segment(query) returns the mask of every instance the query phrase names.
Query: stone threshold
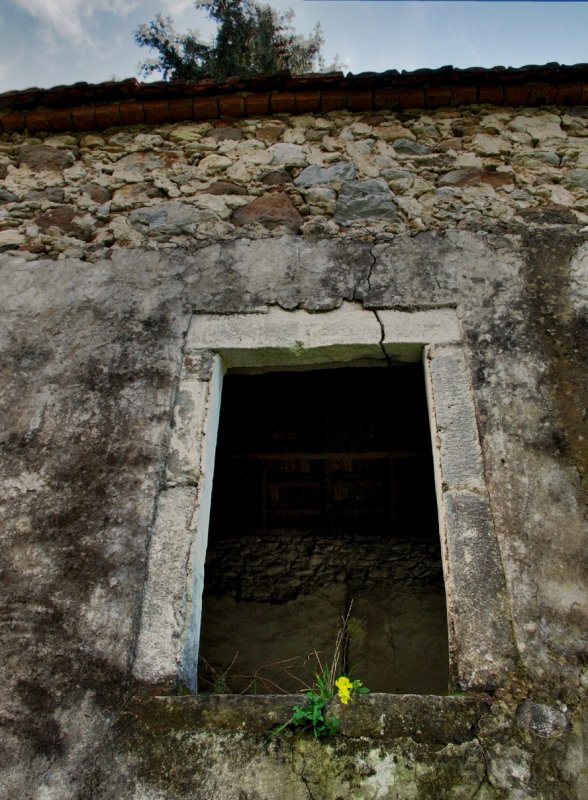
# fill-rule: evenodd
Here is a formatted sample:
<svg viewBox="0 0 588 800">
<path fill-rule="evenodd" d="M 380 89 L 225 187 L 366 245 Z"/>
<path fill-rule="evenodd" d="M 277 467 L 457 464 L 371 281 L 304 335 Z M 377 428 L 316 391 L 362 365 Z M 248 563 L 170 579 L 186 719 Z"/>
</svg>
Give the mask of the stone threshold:
<svg viewBox="0 0 588 800">
<path fill-rule="evenodd" d="M 334 699 L 327 708 L 340 719 L 339 735 L 351 738 L 365 738 L 384 741 L 406 738 L 429 744 L 457 744 L 473 739 L 477 736 L 480 720 L 489 709 L 493 698 L 483 694 L 456 696 L 418 695 L 401 695 L 373 693 L 357 698 L 346 707 Z M 273 728 L 287 721 L 295 704 L 304 703 L 304 695 L 198 695 L 194 696 L 136 696 L 130 712 L 153 733 L 162 736 L 178 732 L 241 733 L 258 735 L 269 734 Z"/>
</svg>

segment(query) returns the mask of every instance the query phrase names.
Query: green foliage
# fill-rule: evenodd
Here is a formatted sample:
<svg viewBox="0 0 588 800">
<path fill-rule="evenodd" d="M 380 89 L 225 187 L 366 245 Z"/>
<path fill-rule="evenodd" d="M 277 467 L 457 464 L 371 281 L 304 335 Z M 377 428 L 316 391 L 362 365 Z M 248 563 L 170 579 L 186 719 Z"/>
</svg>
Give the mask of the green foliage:
<svg viewBox="0 0 588 800">
<path fill-rule="evenodd" d="M 139 26 L 134 36 L 136 45 L 154 50 L 158 55 L 145 61 L 140 67 L 143 77 L 159 72 L 165 80 L 199 80 L 205 78 L 221 80 L 231 76 L 246 78 L 261 74 L 270 74 L 286 70 L 296 74 L 323 69 L 321 50 L 323 41 L 318 23 L 311 36 L 305 37 L 296 33 L 292 26 L 293 12 L 279 13 L 267 5 L 260 5 L 251 0 L 195 0 L 195 6 L 203 9 L 218 26 L 214 40 L 209 44 L 200 41 L 195 30 L 182 35 L 175 31 L 171 18 L 159 14 L 150 23 Z"/>
<path fill-rule="evenodd" d="M 289 720 L 272 731 L 273 736 L 278 735 L 287 728 L 293 728 L 303 731 L 311 731 L 315 738 L 335 735 L 339 727 L 339 719 L 334 715 L 326 716 L 325 707 L 337 693 L 340 703 L 347 704 L 355 694 L 369 694 L 369 689 L 358 680 L 351 681 L 344 675 L 335 681 L 336 693 L 331 680 L 331 670 L 325 668 L 322 672 L 315 675 L 315 682 L 312 688 L 304 693 L 308 701 L 303 706 L 298 704 L 293 706 L 293 712 Z"/>
<path fill-rule="evenodd" d="M 304 693 L 307 699 L 306 705 L 293 705 L 293 712 L 289 720 L 272 731 L 273 737 L 288 728 L 293 728 L 312 732 L 315 738 L 336 735 L 339 725 L 339 719 L 334 715 L 328 717 L 324 714 L 326 705 L 336 696 L 343 705 L 347 705 L 356 694 L 367 694 L 370 690 L 357 679 L 351 681 L 345 673 L 341 674 L 345 662 L 351 625 L 351 610 L 353 602 L 352 600 L 336 636 L 332 659 L 329 664 L 324 666 L 316 649 L 311 655 L 316 661 L 318 668 L 315 673 L 314 684 Z"/>
<path fill-rule="evenodd" d="M 325 717 L 325 705 L 334 697 L 334 692 L 329 686 L 329 677 L 327 669 L 320 674 L 316 674 L 314 686 L 308 691 L 304 693 L 307 699 L 306 705 L 302 706 L 297 704 L 293 706 L 293 713 L 289 720 L 272 731 L 272 735 L 278 735 L 287 728 L 292 727 L 301 730 L 311 730 L 315 738 L 335 735 L 339 725 L 339 719 L 335 716 Z"/>
</svg>

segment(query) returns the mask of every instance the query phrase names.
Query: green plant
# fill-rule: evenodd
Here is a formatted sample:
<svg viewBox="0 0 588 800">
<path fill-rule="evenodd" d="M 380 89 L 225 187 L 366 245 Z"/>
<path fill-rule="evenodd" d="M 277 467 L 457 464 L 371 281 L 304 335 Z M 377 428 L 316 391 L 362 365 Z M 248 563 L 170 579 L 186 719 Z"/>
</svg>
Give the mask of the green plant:
<svg viewBox="0 0 588 800">
<path fill-rule="evenodd" d="M 360 680 L 350 681 L 347 676 L 340 676 L 335 682 L 336 691 L 330 686 L 329 669 L 324 669 L 321 674 L 316 674 L 314 686 L 304 693 L 307 699 L 306 705 L 293 705 L 293 712 L 290 719 L 272 731 L 273 736 L 279 735 L 284 730 L 291 727 L 311 731 L 314 737 L 332 736 L 337 733 L 339 725 L 339 719 L 336 715 L 326 716 L 325 706 L 337 695 L 341 703 L 347 704 L 355 693 L 360 694 L 365 694 L 369 692 L 368 688 L 363 686 Z"/>
<path fill-rule="evenodd" d="M 289 720 L 272 731 L 273 736 L 278 735 L 287 728 L 292 727 L 299 728 L 303 730 L 311 730 L 316 738 L 327 735 L 334 735 L 337 731 L 339 723 L 337 716 L 325 717 L 324 708 L 334 694 L 328 685 L 328 671 L 324 670 L 321 674 L 316 674 L 314 686 L 304 693 L 307 699 L 305 706 L 298 704 L 293 706 L 293 712 Z"/>
<path fill-rule="evenodd" d="M 148 59 L 139 67 L 144 77 L 161 72 L 164 80 L 200 80 L 204 78 L 223 80 L 231 76 L 247 78 L 260 74 L 272 74 L 286 70 L 298 74 L 325 69 L 321 54 L 323 40 L 319 24 L 309 36 L 297 34 L 292 24 L 294 14 L 291 10 L 283 12 L 251 0 L 196 0 L 195 6 L 204 12 L 217 26 L 212 42 L 208 43 L 201 40 L 197 31 L 180 34 L 174 29 L 172 19 L 158 14 L 150 23 L 139 26 L 134 35 L 137 46 L 149 48 L 156 56 Z M 341 66 L 336 62 L 331 68 L 337 69 Z"/>
<path fill-rule="evenodd" d="M 293 728 L 311 731 L 315 738 L 336 735 L 339 725 L 339 719 L 336 715 L 327 716 L 325 707 L 336 695 L 342 704 L 346 705 L 356 694 L 366 694 L 370 691 L 357 679 L 351 681 L 345 673 L 337 676 L 342 670 L 349 633 L 351 604 L 337 635 L 332 661 L 329 666 L 324 666 L 321 662 L 318 652 L 314 651 L 313 655 L 318 665 L 313 686 L 303 693 L 307 699 L 304 705 L 297 704 L 293 706 L 291 717 L 272 731 L 272 736 L 278 735 L 287 728 Z"/>
</svg>

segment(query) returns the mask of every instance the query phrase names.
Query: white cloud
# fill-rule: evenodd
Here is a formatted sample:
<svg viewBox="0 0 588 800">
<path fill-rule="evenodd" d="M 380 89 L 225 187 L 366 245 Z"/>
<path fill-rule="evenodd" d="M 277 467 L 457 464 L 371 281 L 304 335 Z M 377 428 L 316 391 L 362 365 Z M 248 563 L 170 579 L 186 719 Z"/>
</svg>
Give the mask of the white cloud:
<svg viewBox="0 0 588 800">
<path fill-rule="evenodd" d="M 194 0 L 162 0 L 161 5 L 162 13 L 165 15 L 169 14 L 172 15 L 182 13 L 190 7 L 194 6 Z"/>
<path fill-rule="evenodd" d="M 80 43 L 87 43 L 91 41 L 89 26 L 94 15 L 100 12 L 110 12 L 124 17 L 137 6 L 140 0 L 12 0 L 13 3 L 34 18 L 41 27 L 60 38 Z"/>
</svg>

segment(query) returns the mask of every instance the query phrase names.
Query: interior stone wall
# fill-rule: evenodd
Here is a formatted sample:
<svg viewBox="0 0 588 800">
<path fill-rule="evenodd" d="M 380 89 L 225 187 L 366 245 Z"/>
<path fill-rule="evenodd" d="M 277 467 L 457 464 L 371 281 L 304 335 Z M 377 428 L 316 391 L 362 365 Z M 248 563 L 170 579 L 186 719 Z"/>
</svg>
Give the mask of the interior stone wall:
<svg viewBox="0 0 588 800">
<path fill-rule="evenodd" d="M 244 535 L 210 544 L 206 563 L 200 655 L 220 673 L 232 664 L 225 682 L 235 690 L 241 690 L 251 682 L 231 675 L 259 675 L 255 690 L 262 692 L 274 688 L 262 681 L 265 677 L 294 692 L 311 683 L 317 660 L 311 656 L 316 649 L 323 663 L 330 663 L 338 628 L 350 607 L 350 632 L 347 661 L 351 676 L 358 676 L 375 692 L 447 694 L 448 688 L 447 615 L 439 543 L 402 541 L 375 536 L 322 536 L 316 533 L 289 531 L 280 534 Z M 215 672 L 200 668 L 200 687 L 205 691 L 214 687 Z M 296 659 L 280 668 L 269 664 L 289 658 Z"/>
<path fill-rule="evenodd" d="M 586 109 L 529 110 L 482 107 L 366 118 L 351 114 L 245 121 L 218 128 L 203 124 L 66 136 L 2 136 L 0 151 L 1 388 L 2 648 L 0 779 L 4 795 L 39 800 L 118 797 L 122 800 L 273 800 L 277 791 L 289 800 L 384 797 L 537 800 L 585 797 L 588 778 L 585 753 L 586 615 L 584 584 L 586 474 L 585 383 L 588 252 L 586 236 Z M 185 528 L 184 487 L 163 486 L 183 346 L 194 313 L 249 313 L 263 307 L 333 309 L 349 299 L 374 309 L 456 308 L 475 399 L 490 507 L 497 534 L 517 657 L 507 678 L 491 697 L 393 702 L 377 695 L 346 713 L 346 734 L 326 744 L 299 737 L 268 741 L 264 734 L 288 707 L 187 706 L 183 698 L 152 701 L 153 688 L 132 679 L 152 525 L 158 508 L 169 502 Z"/>
<path fill-rule="evenodd" d="M 290 530 L 272 533 L 241 535 L 211 543 L 208 548 L 206 590 L 211 595 L 228 595 L 239 601 L 252 601 L 282 603 L 294 598 L 298 593 L 308 593 L 321 583 L 343 583 L 351 594 L 362 589 L 372 590 L 381 583 L 392 582 L 409 587 L 420 588 L 438 584 L 442 570 L 439 544 L 434 541 L 399 540 L 394 538 L 354 533 L 350 535 L 322 536 L 316 532 Z"/>
</svg>

